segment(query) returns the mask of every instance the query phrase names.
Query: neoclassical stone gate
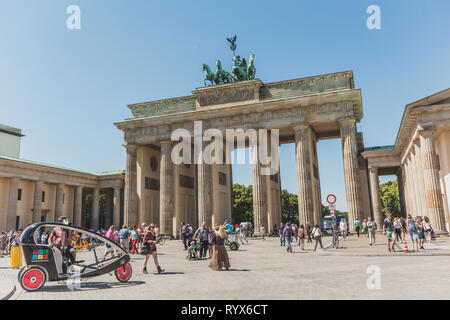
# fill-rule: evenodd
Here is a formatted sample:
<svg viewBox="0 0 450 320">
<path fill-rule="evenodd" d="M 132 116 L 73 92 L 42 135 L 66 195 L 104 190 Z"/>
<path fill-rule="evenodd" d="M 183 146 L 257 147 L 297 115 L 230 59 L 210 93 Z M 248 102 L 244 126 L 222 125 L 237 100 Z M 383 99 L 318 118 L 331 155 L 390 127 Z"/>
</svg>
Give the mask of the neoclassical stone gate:
<svg viewBox="0 0 450 320">
<path fill-rule="evenodd" d="M 232 187 L 231 164 L 173 165 L 170 155 L 175 142 L 171 141 L 171 133 L 178 128 L 188 129 L 193 135 L 195 121 L 202 121 L 203 129 L 216 128 L 223 132 L 227 129 L 279 129 L 281 143 L 295 143 L 296 168 L 289 168 L 297 174 L 299 203 L 298 208 L 300 223 L 321 223 L 321 207 L 320 184 L 316 143 L 322 139 L 341 138 L 349 222 L 351 227 L 356 217 L 363 218 L 370 215 L 370 209 L 365 162 L 359 155 L 363 147 L 361 134 L 357 133 L 356 125 L 362 118 L 361 91 L 354 88 L 353 71 L 336 73 L 265 84 L 259 79 L 215 86 L 202 87 L 193 91 L 191 96 L 129 105 L 132 114 L 130 119 L 114 124 L 123 132 L 127 153 L 124 219 L 127 224 L 137 224 L 143 222 L 152 222 L 160 224 L 162 232 L 175 235 L 182 221 L 196 225 L 205 220 L 208 224 L 222 223 L 225 218 L 231 218 L 232 212 L 231 193 Z M 263 224 L 268 231 L 281 222 L 280 185 L 279 173 L 263 177 L 259 163 L 252 165 L 254 220 L 256 226 Z"/>
</svg>

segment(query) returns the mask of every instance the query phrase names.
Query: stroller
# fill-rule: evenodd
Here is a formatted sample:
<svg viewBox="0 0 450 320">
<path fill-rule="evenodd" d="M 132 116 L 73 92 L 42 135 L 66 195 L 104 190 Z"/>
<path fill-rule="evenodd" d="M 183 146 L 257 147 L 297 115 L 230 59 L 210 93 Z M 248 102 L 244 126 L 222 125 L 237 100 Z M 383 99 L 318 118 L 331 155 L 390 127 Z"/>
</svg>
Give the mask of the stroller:
<svg viewBox="0 0 450 320">
<path fill-rule="evenodd" d="M 194 239 L 190 241 L 188 249 L 188 253 L 186 259 L 191 260 L 198 260 L 199 258 L 200 246 L 197 241 L 197 240 Z"/>
</svg>

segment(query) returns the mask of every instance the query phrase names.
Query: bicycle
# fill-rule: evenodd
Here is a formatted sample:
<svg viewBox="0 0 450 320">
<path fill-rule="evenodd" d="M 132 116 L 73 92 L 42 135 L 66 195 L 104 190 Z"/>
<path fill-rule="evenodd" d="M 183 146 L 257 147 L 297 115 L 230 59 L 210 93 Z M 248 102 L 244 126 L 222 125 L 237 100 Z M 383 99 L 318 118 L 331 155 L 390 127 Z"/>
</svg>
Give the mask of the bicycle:
<svg viewBox="0 0 450 320">
<path fill-rule="evenodd" d="M 333 235 L 332 244 L 333 248 L 337 249 L 339 245 L 339 238 L 340 232 L 336 230 L 333 230 Z"/>
<path fill-rule="evenodd" d="M 165 235 L 161 233 L 162 234 L 159 234 L 156 240 L 156 243 L 162 245 L 164 245 L 166 243 L 166 239 Z"/>
</svg>

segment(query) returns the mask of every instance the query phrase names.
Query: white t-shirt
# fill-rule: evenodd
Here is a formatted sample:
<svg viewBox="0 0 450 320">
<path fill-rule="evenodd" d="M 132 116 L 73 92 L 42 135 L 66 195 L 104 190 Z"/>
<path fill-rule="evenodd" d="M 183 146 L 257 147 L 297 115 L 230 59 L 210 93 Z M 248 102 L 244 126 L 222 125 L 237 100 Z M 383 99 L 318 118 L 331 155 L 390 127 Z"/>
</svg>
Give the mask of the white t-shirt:
<svg viewBox="0 0 450 320">
<path fill-rule="evenodd" d="M 318 237 L 321 236 L 321 233 L 319 228 L 314 228 L 312 232 L 312 233 L 314 237 Z"/>
</svg>

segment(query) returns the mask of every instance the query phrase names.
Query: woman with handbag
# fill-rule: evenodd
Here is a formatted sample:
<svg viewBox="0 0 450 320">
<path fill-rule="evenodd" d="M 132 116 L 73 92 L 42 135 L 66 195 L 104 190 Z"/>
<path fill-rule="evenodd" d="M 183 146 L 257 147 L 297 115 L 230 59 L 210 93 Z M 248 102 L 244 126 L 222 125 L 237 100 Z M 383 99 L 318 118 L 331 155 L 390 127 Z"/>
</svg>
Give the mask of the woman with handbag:
<svg viewBox="0 0 450 320">
<path fill-rule="evenodd" d="M 423 223 L 425 238 L 426 242 L 431 242 L 431 231 L 432 229 L 430 219 L 426 216 L 425 215 L 423 219 Z"/>
<path fill-rule="evenodd" d="M 155 226 L 154 224 L 150 224 L 147 230 L 143 240 L 143 246 L 142 251 L 141 253 L 145 255 L 145 258 L 143 272 L 144 274 L 148 274 L 147 269 L 147 263 L 150 256 L 151 255 L 152 255 L 155 265 L 157 268 L 158 273 L 161 273 L 165 271 L 165 270 L 161 268 L 158 262 L 157 252 L 156 247 L 156 241 Z"/>
<path fill-rule="evenodd" d="M 10 240 L 10 267 L 14 269 L 18 269 L 23 266 L 22 265 L 22 257 L 20 245 L 20 239 L 22 230 L 18 229 L 12 236 Z"/>
</svg>

